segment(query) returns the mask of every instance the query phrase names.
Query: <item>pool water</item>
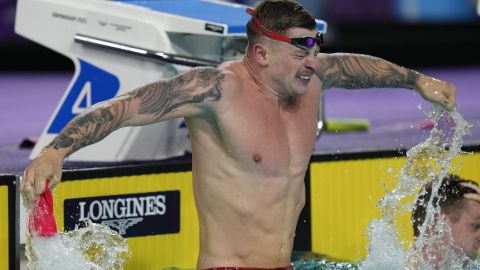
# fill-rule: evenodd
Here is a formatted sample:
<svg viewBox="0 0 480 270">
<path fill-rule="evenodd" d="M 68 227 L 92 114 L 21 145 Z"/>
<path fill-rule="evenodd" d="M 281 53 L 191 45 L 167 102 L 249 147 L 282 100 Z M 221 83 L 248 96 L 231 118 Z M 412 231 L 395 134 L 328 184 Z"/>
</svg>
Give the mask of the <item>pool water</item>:
<svg viewBox="0 0 480 270">
<path fill-rule="evenodd" d="M 469 268 L 473 269 L 478 268 L 478 264 L 470 260 L 462 251 L 455 248 L 449 227 L 444 218 L 439 218 L 440 212 L 438 205 L 434 202 L 434 198 L 438 198 L 438 190 L 444 177 L 453 170 L 457 170 L 460 168 L 451 168 L 452 159 L 460 154 L 464 136 L 469 133 L 470 126 L 458 111 L 447 112 L 438 105 L 433 105 L 432 111 L 426 114 L 434 124 L 428 138 L 423 142 L 407 151 L 407 159 L 400 173 L 397 186 L 378 202 L 378 206 L 382 214 L 381 218 L 374 220 L 370 223 L 368 235 L 368 254 L 365 260 L 359 264 L 359 269 L 371 270 L 392 269 L 417 269 L 421 270 L 440 269 L 448 270 Z M 415 200 L 407 198 L 415 198 L 424 184 L 433 180 L 432 195 L 427 206 L 425 222 L 420 228 L 420 234 L 406 251 L 402 246 L 404 239 L 399 239 L 399 234 L 395 228 L 398 216 L 413 210 Z M 426 250 L 432 252 L 432 247 L 440 251 L 443 258 L 436 257 L 434 267 L 432 266 L 433 262 L 427 262 L 422 252 Z M 434 230 L 430 230 L 428 236 L 425 232 L 428 224 L 436 224 Z"/>
<path fill-rule="evenodd" d="M 26 254 L 28 261 L 28 267 L 32 270 L 78 270 L 91 269 L 100 270 L 118 270 L 123 269 L 123 265 L 130 255 L 128 249 L 127 240 L 111 229 L 106 225 L 102 224 L 88 223 L 86 227 L 63 233 L 59 233 L 53 237 L 40 237 L 33 235 L 27 237 L 26 246 Z"/>
<path fill-rule="evenodd" d="M 412 148 L 407 153 L 407 159 L 399 177 L 398 185 L 377 203 L 382 213 L 381 218 L 372 221 L 369 227 L 369 233 L 368 254 L 365 260 L 356 264 L 344 262 L 336 262 L 312 253 L 292 253 L 292 261 L 295 269 L 306 270 L 349 270 L 353 269 L 370 270 L 381 270 L 408 269 L 429 270 L 434 268 L 423 261 L 416 251 L 434 244 L 445 234 L 450 235 L 449 240 L 445 245 L 446 259 L 435 269 L 480 269 L 477 263 L 470 260 L 463 254 L 451 251 L 452 240 L 450 231 L 446 223 L 439 222 L 441 228 L 438 235 L 424 237 L 425 226 L 422 225 L 420 239 L 406 250 L 402 246 L 402 240 L 395 228 L 396 220 L 399 214 L 412 210 L 413 202 L 405 203 L 403 199 L 416 195 L 421 187 L 428 181 L 434 181 L 432 198 L 436 196 L 440 181 L 450 170 L 452 158 L 460 154 L 464 135 L 469 133 L 469 126 L 458 111 L 448 112 L 433 104 L 432 111 L 425 114 L 430 118 L 434 125 L 427 140 Z M 92 223 L 85 228 L 79 229 L 66 233 L 61 233 L 52 238 L 42 238 L 33 236 L 28 239 L 26 251 L 30 269 L 47 269 L 51 270 L 78 269 L 122 269 L 124 263 L 129 257 L 128 248 L 126 240 L 106 226 Z M 440 211 L 431 201 L 427 209 L 427 221 L 432 220 L 434 215 Z M 412 265 L 412 258 L 417 258 L 416 262 Z"/>
</svg>

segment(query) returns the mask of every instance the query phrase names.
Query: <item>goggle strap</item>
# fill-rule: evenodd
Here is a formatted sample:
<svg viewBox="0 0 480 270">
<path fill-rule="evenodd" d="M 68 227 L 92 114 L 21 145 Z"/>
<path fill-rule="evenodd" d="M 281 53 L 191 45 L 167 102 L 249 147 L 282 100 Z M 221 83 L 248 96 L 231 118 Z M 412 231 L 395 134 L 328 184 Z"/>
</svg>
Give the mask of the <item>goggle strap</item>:
<svg viewBox="0 0 480 270">
<path fill-rule="evenodd" d="M 250 8 L 247 8 L 246 11 L 247 14 L 251 15 L 253 20 L 253 24 L 255 31 L 261 35 L 264 35 L 272 39 L 285 42 L 292 44 L 292 39 L 278 33 L 271 31 L 264 27 L 260 19 L 254 16 L 253 17 L 254 11 L 254 10 Z M 323 44 L 323 33 L 317 33 L 317 35 L 315 38 L 315 43 L 319 46 Z M 299 45 L 310 50 L 311 47 L 306 46 L 306 44 Z"/>
<path fill-rule="evenodd" d="M 252 17 L 253 21 L 254 27 L 257 32 L 257 33 L 265 35 L 270 38 L 280 41 L 283 41 L 289 43 L 291 42 L 291 39 L 285 36 L 271 31 L 265 28 L 258 17 Z M 247 8 L 246 11 L 248 14 L 253 16 L 254 11 L 250 8 Z"/>
<path fill-rule="evenodd" d="M 323 45 L 324 43 L 323 33 L 317 33 L 317 40 L 318 40 L 320 44 L 317 45 Z"/>
</svg>

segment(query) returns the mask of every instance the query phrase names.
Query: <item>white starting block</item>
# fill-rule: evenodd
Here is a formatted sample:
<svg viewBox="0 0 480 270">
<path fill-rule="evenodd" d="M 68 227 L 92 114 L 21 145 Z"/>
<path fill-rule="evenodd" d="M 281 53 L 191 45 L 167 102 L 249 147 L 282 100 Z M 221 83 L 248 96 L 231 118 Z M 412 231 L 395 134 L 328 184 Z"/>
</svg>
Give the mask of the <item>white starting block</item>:
<svg viewBox="0 0 480 270">
<path fill-rule="evenodd" d="M 31 158 L 37 155 L 45 145 L 49 143 L 73 117 L 84 111 L 89 106 L 129 91 L 150 82 L 171 77 L 191 67 L 198 66 L 215 66 L 225 61 L 240 58 L 247 44 L 245 31 L 245 25 L 250 17 L 245 11 L 246 6 L 210 0 L 152 0 L 148 1 L 64 0 L 18 0 L 15 28 L 17 33 L 68 57 L 74 62 L 75 74 L 54 114 L 48 123 L 31 154 Z M 103 161 L 148 160 L 161 159 L 181 155 L 190 150 L 187 130 L 181 118 L 148 126 L 123 128 L 113 133 L 93 147 L 87 147 L 73 154 L 68 160 L 81 161 Z M 319 31 L 326 32 L 326 22 L 317 21 Z"/>
</svg>

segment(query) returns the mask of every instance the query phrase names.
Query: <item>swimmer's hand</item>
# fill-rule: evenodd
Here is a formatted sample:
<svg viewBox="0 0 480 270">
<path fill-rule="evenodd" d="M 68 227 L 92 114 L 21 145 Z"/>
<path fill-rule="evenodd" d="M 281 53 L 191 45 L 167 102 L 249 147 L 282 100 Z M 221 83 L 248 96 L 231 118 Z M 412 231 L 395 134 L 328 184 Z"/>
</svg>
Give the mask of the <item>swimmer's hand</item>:
<svg viewBox="0 0 480 270">
<path fill-rule="evenodd" d="M 23 199 L 23 203 L 26 208 L 29 209 L 38 203 L 41 194 L 43 194 L 45 190 L 45 183 L 48 178 L 48 185 L 51 190 L 61 181 L 62 167 L 64 156 L 59 151 L 52 148 L 44 148 L 42 151 L 25 170 L 20 185 L 20 191 Z"/>
<path fill-rule="evenodd" d="M 417 82 L 417 86 L 416 90 L 420 93 L 422 97 L 431 102 L 437 103 L 445 108 L 450 111 L 454 109 L 456 105 L 456 89 L 454 85 L 448 82 L 443 81 L 427 76 L 421 75 Z"/>
</svg>

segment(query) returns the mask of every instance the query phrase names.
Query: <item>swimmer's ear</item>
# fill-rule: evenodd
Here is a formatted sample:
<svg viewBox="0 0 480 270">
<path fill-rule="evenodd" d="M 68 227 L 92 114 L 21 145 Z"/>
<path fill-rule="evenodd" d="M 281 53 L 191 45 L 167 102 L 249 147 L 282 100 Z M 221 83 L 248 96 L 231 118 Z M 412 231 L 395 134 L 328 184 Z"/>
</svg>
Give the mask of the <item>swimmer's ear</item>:
<svg viewBox="0 0 480 270">
<path fill-rule="evenodd" d="M 265 45 L 260 43 L 255 43 L 257 44 L 254 44 L 252 52 L 253 52 L 253 57 L 257 63 L 261 66 L 264 66 L 268 65 L 267 49 Z"/>
</svg>

